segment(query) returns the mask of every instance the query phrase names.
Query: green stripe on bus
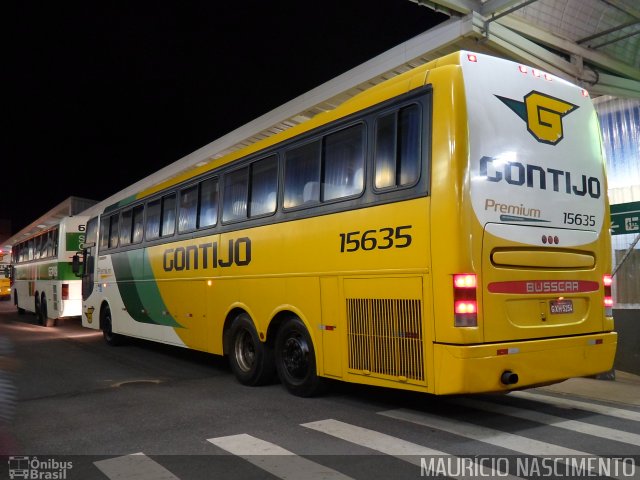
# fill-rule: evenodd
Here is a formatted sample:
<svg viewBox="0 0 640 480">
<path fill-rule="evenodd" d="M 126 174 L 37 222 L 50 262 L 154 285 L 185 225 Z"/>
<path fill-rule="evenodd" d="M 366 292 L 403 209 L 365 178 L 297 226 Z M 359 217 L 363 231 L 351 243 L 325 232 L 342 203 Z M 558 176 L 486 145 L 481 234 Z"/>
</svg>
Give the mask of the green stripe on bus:
<svg viewBox="0 0 640 480">
<path fill-rule="evenodd" d="M 126 252 L 112 254 L 113 267 L 117 282 L 117 286 L 126 309 L 130 316 L 137 322 L 183 328 L 168 312 L 156 283 L 154 280 L 143 281 L 143 271 L 151 271 L 151 267 L 142 249 Z"/>
<path fill-rule="evenodd" d="M 14 269 L 16 280 L 54 280 L 63 281 L 80 280 L 73 272 L 71 262 L 65 262 L 51 261 L 46 263 L 16 265 Z"/>
<path fill-rule="evenodd" d="M 114 204 L 110 205 L 106 207 L 103 214 L 107 214 L 118 209 L 123 206 L 127 205 L 137 199 L 136 195 L 131 195 L 121 200 Z"/>
</svg>

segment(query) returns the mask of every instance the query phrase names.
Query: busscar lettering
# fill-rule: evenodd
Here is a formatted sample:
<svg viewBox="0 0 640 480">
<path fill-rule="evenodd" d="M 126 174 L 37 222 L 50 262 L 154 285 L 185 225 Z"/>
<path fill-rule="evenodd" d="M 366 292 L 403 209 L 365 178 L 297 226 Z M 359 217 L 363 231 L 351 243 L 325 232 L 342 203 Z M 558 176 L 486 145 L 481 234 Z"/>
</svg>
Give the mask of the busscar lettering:
<svg viewBox="0 0 640 480">
<path fill-rule="evenodd" d="M 528 281 L 526 284 L 526 293 L 553 293 L 576 292 L 580 292 L 579 281 Z"/>
<path fill-rule="evenodd" d="M 163 254 L 163 268 L 165 272 L 177 271 L 224 268 L 232 266 L 245 266 L 250 264 L 251 260 L 251 240 L 247 237 L 242 237 L 237 239 L 229 239 L 226 245 L 219 247 L 217 242 L 211 242 L 194 245 L 189 245 L 185 247 L 167 248 Z"/>
<path fill-rule="evenodd" d="M 546 190 L 551 187 L 553 191 L 580 196 L 588 196 L 596 199 L 601 197 L 602 189 L 599 178 L 583 175 L 572 176 L 571 172 L 550 168 L 545 168 L 538 166 L 514 161 L 504 162 L 492 157 L 484 156 L 480 160 L 480 176 L 485 177 L 488 181 L 498 183 L 504 181 L 511 185 Z"/>
</svg>

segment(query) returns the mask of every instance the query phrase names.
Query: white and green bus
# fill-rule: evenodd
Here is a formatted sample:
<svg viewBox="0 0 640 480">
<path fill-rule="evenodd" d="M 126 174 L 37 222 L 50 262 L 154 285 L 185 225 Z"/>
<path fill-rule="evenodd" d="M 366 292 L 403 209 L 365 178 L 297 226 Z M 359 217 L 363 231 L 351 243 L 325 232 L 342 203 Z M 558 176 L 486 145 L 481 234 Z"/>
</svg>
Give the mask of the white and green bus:
<svg viewBox="0 0 640 480">
<path fill-rule="evenodd" d="M 19 314 L 27 311 L 35 313 L 40 324 L 46 326 L 53 326 L 59 318 L 81 316 L 82 308 L 81 281 L 71 270 L 72 256 L 84 246 L 87 216 L 68 216 L 63 218 L 55 225 L 28 236 L 12 247 L 13 283 L 11 293 Z"/>
</svg>

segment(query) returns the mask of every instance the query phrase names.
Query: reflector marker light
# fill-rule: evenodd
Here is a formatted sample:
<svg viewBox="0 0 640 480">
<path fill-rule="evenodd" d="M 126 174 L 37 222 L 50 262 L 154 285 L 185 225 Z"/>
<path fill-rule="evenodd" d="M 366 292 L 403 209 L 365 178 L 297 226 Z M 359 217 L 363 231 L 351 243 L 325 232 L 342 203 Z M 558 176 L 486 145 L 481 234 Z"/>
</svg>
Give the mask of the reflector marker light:
<svg viewBox="0 0 640 480">
<path fill-rule="evenodd" d="M 69 284 L 63 283 L 61 287 L 61 296 L 62 300 L 68 300 L 69 298 Z"/>
<path fill-rule="evenodd" d="M 477 56 L 474 54 L 467 54 L 468 61 L 473 62 L 477 62 Z"/>
<path fill-rule="evenodd" d="M 600 339 L 592 339 L 588 340 L 588 344 L 591 345 L 599 345 L 603 344 L 603 339 L 599 338 Z"/>
<path fill-rule="evenodd" d="M 515 347 L 510 347 L 512 348 L 506 348 L 498 349 L 496 353 L 499 357 L 501 355 L 516 354 L 520 352 L 519 348 Z"/>
</svg>

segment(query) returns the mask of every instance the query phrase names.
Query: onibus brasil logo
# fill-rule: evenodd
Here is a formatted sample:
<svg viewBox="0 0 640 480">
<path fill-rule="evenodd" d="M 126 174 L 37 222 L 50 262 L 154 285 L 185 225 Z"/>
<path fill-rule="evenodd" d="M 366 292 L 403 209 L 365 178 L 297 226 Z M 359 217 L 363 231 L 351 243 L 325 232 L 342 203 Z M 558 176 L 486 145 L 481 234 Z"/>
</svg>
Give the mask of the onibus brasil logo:
<svg viewBox="0 0 640 480">
<path fill-rule="evenodd" d="M 578 108 L 578 106 L 554 97 L 536 91 L 532 91 L 521 101 L 495 95 L 500 100 L 527 123 L 527 129 L 538 142 L 555 145 L 563 139 L 563 129 L 562 118 Z"/>
</svg>

